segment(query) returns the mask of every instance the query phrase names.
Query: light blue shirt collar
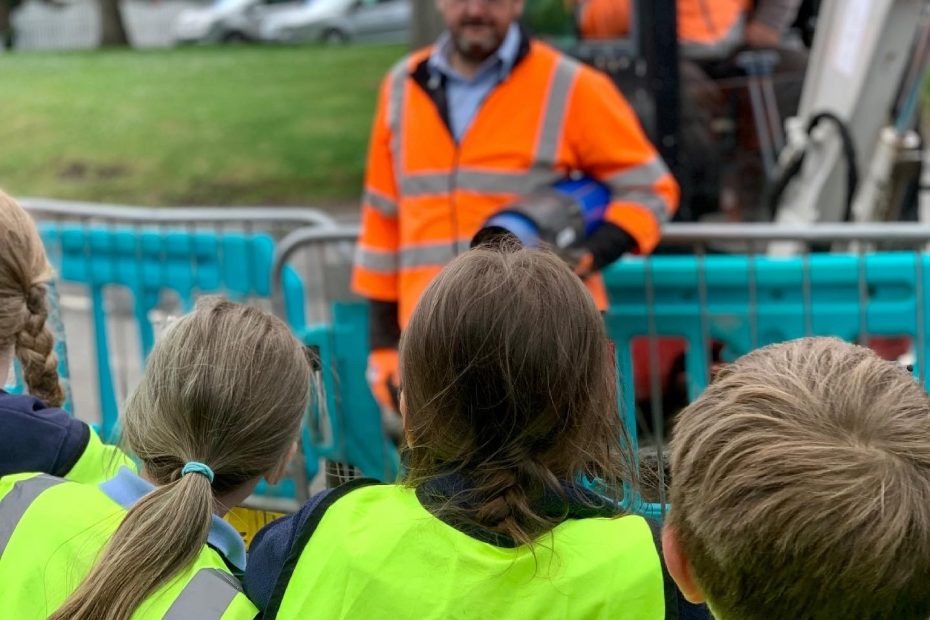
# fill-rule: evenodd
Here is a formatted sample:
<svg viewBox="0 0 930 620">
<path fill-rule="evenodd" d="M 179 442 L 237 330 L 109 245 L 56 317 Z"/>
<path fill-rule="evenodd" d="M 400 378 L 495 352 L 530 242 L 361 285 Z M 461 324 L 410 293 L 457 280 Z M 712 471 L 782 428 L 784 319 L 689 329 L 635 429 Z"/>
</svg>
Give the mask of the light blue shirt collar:
<svg viewBox="0 0 930 620">
<path fill-rule="evenodd" d="M 207 542 L 238 570 L 244 571 L 246 566 L 246 552 L 244 543 L 240 535 L 233 526 L 216 515 L 213 515 Z M 128 468 L 122 467 L 115 477 L 98 486 L 108 497 L 128 510 L 135 503 L 144 496 L 155 489 L 152 484 L 132 472 Z"/>
<path fill-rule="evenodd" d="M 485 73 L 496 68 L 499 72 L 498 78 L 503 79 L 508 75 L 516 62 L 520 44 L 520 28 L 513 22 L 509 27 L 504 39 L 498 49 L 482 63 L 474 77 L 470 79 L 466 78 L 453 68 L 451 64 L 451 57 L 453 50 L 453 44 L 451 34 L 447 31 L 442 34 L 433 47 L 428 61 L 428 65 L 433 76 L 444 75 L 448 78 L 466 82 L 475 81 Z"/>
</svg>

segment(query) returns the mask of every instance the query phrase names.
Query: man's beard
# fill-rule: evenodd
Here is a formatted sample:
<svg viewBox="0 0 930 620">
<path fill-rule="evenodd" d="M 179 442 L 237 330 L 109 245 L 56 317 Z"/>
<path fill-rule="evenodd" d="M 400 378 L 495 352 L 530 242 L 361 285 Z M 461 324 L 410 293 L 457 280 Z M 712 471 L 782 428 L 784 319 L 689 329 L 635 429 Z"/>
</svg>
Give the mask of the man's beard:
<svg viewBox="0 0 930 620">
<path fill-rule="evenodd" d="M 475 63 L 481 63 L 493 54 L 500 46 L 503 40 L 489 25 L 489 36 L 476 39 L 462 34 L 453 34 L 453 42 L 457 52 L 468 61 Z M 462 27 L 469 25 L 488 25 L 484 24 L 466 24 Z"/>
</svg>

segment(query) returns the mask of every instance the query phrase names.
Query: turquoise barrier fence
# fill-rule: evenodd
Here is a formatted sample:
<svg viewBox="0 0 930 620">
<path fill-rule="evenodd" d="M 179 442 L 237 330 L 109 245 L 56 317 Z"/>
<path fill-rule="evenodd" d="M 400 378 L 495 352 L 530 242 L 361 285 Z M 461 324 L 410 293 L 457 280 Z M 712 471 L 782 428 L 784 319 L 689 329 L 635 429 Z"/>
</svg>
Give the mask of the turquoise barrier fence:
<svg viewBox="0 0 930 620">
<path fill-rule="evenodd" d="M 86 331 L 82 324 L 70 337 L 82 346 L 72 348 L 70 358 L 65 350 L 65 330 L 56 328 L 62 377 L 75 367 L 82 376 L 76 414 L 94 423 L 103 437 L 113 439 L 118 433 L 119 402 L 134 386 L 124 375 L 128 365 L 141 369 L 165 317 L 190 310 L 201 295 L 216 294 L 270 309 L 270 276 L 275 240 L 300 225 L 324 226 L 333 224 L 328 216 L 311 210 L 241 209 L 210 209 L 160 210 L 28 200 L 22 202 L 40 223 L 40 231 L 58 278 L 52 291 L 53 309 L 58 310 L 56 289 L 61 288 L 72 305 L 77 298 L 80 309 L 70 308 L 70 315 L 86 315 Z M 308 430 L 304 432 L 301 466 L 292 468 L 294 477 L 273 489 L 261 487 L 259 492 L 276 496 L 306 497 L 308 481 L 318 474 L 318 462 Z M 302 282 L 291 269 L 282 276 L 286 318 L 304 316 Z M 10 388 L 21 391 L 21 381 Z M 71 401 L 65 407 L 75 413 Z"/>
<path fill-rule="evenodd" d="M 930 229 L 923 227 L 841 227 L 800 230 L 781 227 L 669 227 L 668 238 L 694 246 L 692 254 L 625 259 L 604 272 L 611 302 L 604 319 L 616 346 L 625 420 L 637 441 L 637 411 L 647 400 L 655 423 L 647 442 L 657 449 L 658 499 L 641 510 L 661 516 L 664 503 L 662 418 L 673 412 L 663 409 L 661 384 L 657 380 L 661 337 L 681 339 L 687 397 L 698 395 L 709 378 L 712 344 L 718 346 L 725 361 L 764 344 L 814 334 L 867 342 L 873 336 L 906 336 L 913 345 L 916 372 L 923 378 L 928 344 L 926 323 L 928 255 L 914 251 L 873 251 L 863 244 L 850 253 L 817 253 L 778 258 L 762 254 L 768 241 L 786 239 L 809 244 L 840 240 L 873 243 L 893 237 L 916 248 L 930 239 Z M 367 476 L 391 480 L 398 471 L 397 451 L 382 430 L 382 416 L 369 392 L 364 377 L 368 350 L 366 306 L 347 293 L 347 275 L 356 228 L 329 226 L 297 230 L 277 242 L 266 234 L 228 233 L 63 224 L 41 228 L 65 284 L 85 287 L 93 319 L 98 379 L 104 431 L 115 428 L 117 408 L 106 329 L 109 313 L 104 292 L 113 287 L 128 290 L 134 302 L 129 313 L 145 355 L 154 340 L 151 313 L 164 291 L 173 291 L 187 309 L 198 295 L 219 292 L 240 299 L 269 300 L 320 359 L 316 380 L 321 398 L 314 403 L 305 432 L 306 475 L 315 476 L 317 457 L 350 465 Z M 650 395 L 637 394 L 632 348 L 642 337 L 649 341 Z M 740 241 L 752 253 L 718 255 L 711 253 L 717 241 Z M 308 260 L 296 260 L 301 250 L 314 250 Z"/>
<path fill-rule="evenodd" d="M 643 417 L 636 414 L 645 405 L 652 408 L 653 422 L 648 442 L 655 451 L 657 481 L 653 482 L 658 501 L 639 503 L 637 510 L 661 518 L 664 508 L 663 418 L 674 413 L 663 406 L 659 359 L 669 338 L 677 341 L 683 357 L 680 361 L 688 399 L 698 396 L 709 380 L 712 351 L 719 348 L 724 362 L 761 345 L 809 335 L 828 335 L 865 342 L 876 336 L 907 337 L 918 360 L 914 371 L 923 372 L 928 344 L 926 322 L 928 256 L 914 251 L 878 252 L 860 244 L 856 250 L 843 253 L 808 253 L 781 258 L 764 254 L 768 241 L 789 240 L 807 245 L 859 239 L 867 243 L 897 239 L 916 248 L 930 238 L 930 229 L 912 226 L 790 228 L 770 226 L 669 226 L 666 238 L 686 245 L 691 254 L 627 258 L 606 270 L 605 281 L 611 302 L 605 316 L 608 332 L 616 345 L 623 414 L 635 441 Z M 306 328 L 308 342 L 320 343 L 329 411 L 327 444 L 321 447 L 329 457 L 353 465 L 367 475 L 381 477 L 385 440 L 377 425 L 379 413 L 362 380 L 367 354 L 362 305 L 347 316 L 348 305 L 340 302 L 327 320 Z M 296 231 L 281 241 L 275 263 L 278 272 L 303 248 L 321 248 L 354 240 L 356 229 L 347 226 L 341 229 Z M 643 368 L 634 368 L 633 351 L 637 342 L 647 344 L 646 374 L 653 393 L 637 394 L 636 381 Z M 739 254 L 713 254 L 715 242 L 740 242 Z M 336 349 L 341 349 L 341 361 L 334 363 Z"/>
<path fill-rule="evenodd" d="M 383 480 L 394 480 L 400 467 L 397 449 L 383 431 L 382 415 L 368 388 L 365 373 L 369 348 L 367 304 L 351 295 L 348 289 L 348 279 L 357 231 L 356 227 L 342 226 L 329 228 L 299 229 L 282 239 L 276 252 L 272 279 L 279 287 L 275 297 L 277 313 L 285 312 L 283 285 L 289 269 L 298 270 L 308 294 L 316 303 L 306 303 L 307 316 L 291 324 L 299 337 L 318 352 L 320 359 L 319 380 L 326 400 L 316 410 L 311 426 L 317 454 L 331 462 L 349 466 L 351 471 Z"/>
</svg>

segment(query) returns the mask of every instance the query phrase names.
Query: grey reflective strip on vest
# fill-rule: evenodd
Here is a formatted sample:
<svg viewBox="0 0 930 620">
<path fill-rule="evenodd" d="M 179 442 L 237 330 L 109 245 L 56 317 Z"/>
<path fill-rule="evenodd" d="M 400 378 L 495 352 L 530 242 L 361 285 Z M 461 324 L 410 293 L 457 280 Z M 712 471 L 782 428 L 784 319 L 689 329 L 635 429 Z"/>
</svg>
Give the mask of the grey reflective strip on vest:
<svg viewBox="0 0 930 620">
<path fill-rule="evenodd" d="M 390 73 L 390 83 L 386 114 L 387 123 L 391 133 L 390 149 L 392 154 L 395 178 L 402 178 L 402 159 L 403 155 L 402 150 L 403 144 L 402 140 L 403 130 L 402 123 L 404 104 L 404 94 L 409 71 L 407 66 L 409 58 L 405 57 L 394 66 Z"/>
<path fill-rule="evenodd" d="M 412 246 L 402 249 L 400 255 L 400 266 L 405 269 L 429 267 L 443 267 L 453 259 L 456 255 L 469 249 L 470 240 L 459 240 L 455 252 L 450 242 Z"/>
<path fill-rule="evenodd" d="M 62 479 L 47 475 L 40 475 L 19 481 L 14 484 L 12 488 L 0 501 L 0 556 L 1 558 L 18 524 L 29 507 L 40 494 L 51 487 L 66 482 Z"/>
<path fill-rule="evenodd" d="M 398 261 L 396 253 L 383 251 L 369 250 L 359 245 L 356 249 L 355 258 L 355 264 L 369 270 L 389 274 L 394 274 L 397 270 L 397 265 Z"/>
<path fill-rule="evenodd" d="M 386 196 L 373 190 L 367 189 L 363 196 L 363 204 L 368 206 L 374 209 L 383 215 L 389 217 L 395 217 L 397 214 L 397 203 Z"/>
<path fill-rule="evenodd" d="M 605 180 L 615 200 L 622 202 L 638 203 L 649 209 L 660 224 L 668 220 L 669 208 L 665 201 L 664 197 L 653 189 L 654 184 L 669 172 L 663 162 L 657 157 L 643 165 L 633 167 L 612 175 Z"/>
<path fill-rule="evenodd" d="M 631 167 L 609 176 L 605 180 L 606 184 L 614 190 L 619 191 L 634 189 L 640 189 L 651 190 L 658 181 L 670 172 L 660 158 L 656 155 L 649 161 L 643 164 Z"/>
<path fill-rule="evenodd" d="M 162 620 L 220 620 L 238 593 L 242 591 L 241 586 L 233 576 L 218 569 L 209 568 L 199 570 L 185 587 L 169 608 Z"/>
<path fill-rule="evenodd" d="M 628 191 L 615 196 L 615 200 L 622 203 L 633 203 L 641 205 L 649 210 L 652 214 L 659 222 L 665 222 L 668 218 L 668 206 L 663 198 L 654 192 L 646 191 Z"/>
<path fill-rule="evenodd" d="M 401 193 L 406 197 L 428 196 L 440 194 L 448 194 L 453 187 L 459 191 L 472 191 L 478 193 L 496 193 L 503 194 L 510 193 L 522 195 L 546 187 L 561 178 L 561 174 L 551 169 L 536 169 L 525 172 L 489 172 L 460 167 L 453 175 L 446 173 L 431 173 L 406 175 L 401 178 Z"/>
<path fill-rule="evenodd" d="M 579 70 L 579 63 L 574 60 L 563 55 L 558 60 L 546 98 L 546 107 L 542 115 L 543 119 L 537 144 L 535 157 L 536 165 L 551 167 L 555 163 L 569 99 L 569 92 Z"/>
</svg>

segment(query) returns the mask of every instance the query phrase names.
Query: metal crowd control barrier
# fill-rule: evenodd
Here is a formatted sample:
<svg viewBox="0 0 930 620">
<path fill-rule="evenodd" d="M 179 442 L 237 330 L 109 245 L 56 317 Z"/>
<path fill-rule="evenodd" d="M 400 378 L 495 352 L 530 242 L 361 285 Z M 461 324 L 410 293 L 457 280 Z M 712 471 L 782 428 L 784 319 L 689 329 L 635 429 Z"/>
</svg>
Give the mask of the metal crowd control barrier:
<svg viewBox="0 0 930 620">
<path fill-rule="evenodd" d="M 906 338 L 916 359 L 915 373 L 926 388 L 927 349 L 928 255 L 923 251 L 930 239 L 930 227 L 913 224 L 859 224 L 800 227 L 775 225 L 681 225 L 668 226 L 663 238 L 666 243 L 689 247 L 691 254 L 625 259 L 604 272 L 611 304 L 606 315 L 607 328 L 616 345 L 623 386 L 623 411 L 630 430 L 650 426 L 637 412 L 645 406 L 651 413 L 651 431 L 639 437 L 641 443 L 656 448 L 655 480 L 648 481 L 653 502 L 644 511 L 660 516 L 664 513 L 665 495 L 664 428 L 673 411 L 662 402 L 670 385 L 663 373 L 663 347 L 682 351 L 686 402 L 696 397 L 709 381 L 712 350 L 719 350 L 719 361 L 725 362 L 766 344 L 812 335 L 833 336 L 870 345 L 880 338 Z M 796 256 L 776 257 L 765 254 L 770 243 L 785 241 L 799 244 L 803 251 Z M 841 245 L 854 249 L 837 253 L 814 252 L 812 248 Z M 900 249 L 874 252 L 868 248 L 890 245 Z M 646 367 L 633 363 L 637 347 L 646 354 L 636 356 Z M 635 384 L 642 388 L 645 382 L 647 394 L 637 393 Z M 645 371 L 647 381 L 636 380 Z M 684 346 L 670 344 L 670 337 Z"/>
<path fill-rule="evenodd" d="M 200 295 L 216 294 L 270 308 L 271 286 L 270 277 L 275 241 L 299 226 L 325 227 L 335 225 L 328 215 L 308 209 L 228 208 L 157 209 L 26 199 L 20 201 L 36 218 L 50 258 L 58 273 L 65 323 L 72 323 L 68 331 L 75 413 L 89 421 L 98 421 L 102 436 L 112 438 L 118 421 L 118 405 L 135 385 L 157 332 L 173 316 L 190 310 Z M 284 317 L 304 317 L 302 284 L 296 274 L 287 269 L 281 276 L 287 302 Z M 310 454 L 305 467 L 299 467 L 294 482 L 276 491 L 288 495 L 306 496 L 306 481 L 317 474 L 317 459 Z M 96 384 L 96 395 L 86 388 Z M 76 327 L 78 318 L 85 324 Z"/>
<path fill-rule="evenodd" d="M 274 300 L 278 313 L 286 311 L 282 283 L 289 267 L 301 274 L 308 296 L 306 305 L 309 317 L 291 323 L 300 338 L 317 352 L 320 361 L 318 379 L 324 397 L 314 412 L 311 428 L 316 454 L 334 463 L 350 466 L 365 475 L 383 480 L 393 480 L 397 475 L 399 464 L 396 448 L 383 432 L 381 414 L 369 390 L 365 377 L 368 349 L 367 305 L 348 292 L 349 274 L 358 227 L 341 226 L 334 228 L 299 229 L 281 240 L 275 256 L 272 279 L 276 289 Z"/>
<path fill-rule="evenodd" d="M 867 344 L 880 337 L 907 337 L 916 358 L 915 371 L 926 386 L 927 322 L 927 256 L 922 250 L 930 240 L 930 227 L 907 224 L 857 225 L 821 225 L 803 228 L 775 225 L 668 225 L 664 242 L 689 249 L 691 254 L 658 255 L 646 258 L 629 257 L 606 270 L 605 279 L 611 302 L 604 321 L 616 345 L 624 418 L 642 455 L 653 452 L 655 480 L 647 480 L 644 512 L 661 518 L 665 504 L 664 427 L 674 411 L 664 398 L 670 387 L 662 372 L 679 368 L 684 379 L 684 403 L 701 393 L 709 378 L 713 351 L 719 351 L 719 361 L 728 361 L 762 345 L 809 335 L 830 335 Z M 367 350 L 364 307 L 354 302 L 337 301 L 329 308 L 332 316 L 298 326 L 304 340 L 319 349 L 326 408 L 316 413 L 314 433 L 319 454 L 359 467 L 366 474 L 382 478 L 385 444 L 377 409 L 363 380 Z M 273 281 L 279 282 L 285 266 L 293 266 L 298 250 L 311 248 L 308 264 L 325 274 L 328 263 L 349 260 L 356 228 L 344 227 L 331 230 L 297 230 L 279 243 Z M 780 258 L 766 255 L 769 243 L 789 240 L 807 249 L 798 255 Z M 812 251 L 838 243 L 858 244 L 857 249 L 842 254 Z M 670 366 L 661 364 L 670 348 L 684 357 Z M 872 251 L 867 247 L 892 243 L 904 250 Z M 323 294 L 314 303 L 328 305 L 334 299 Z"/>
</svg>

